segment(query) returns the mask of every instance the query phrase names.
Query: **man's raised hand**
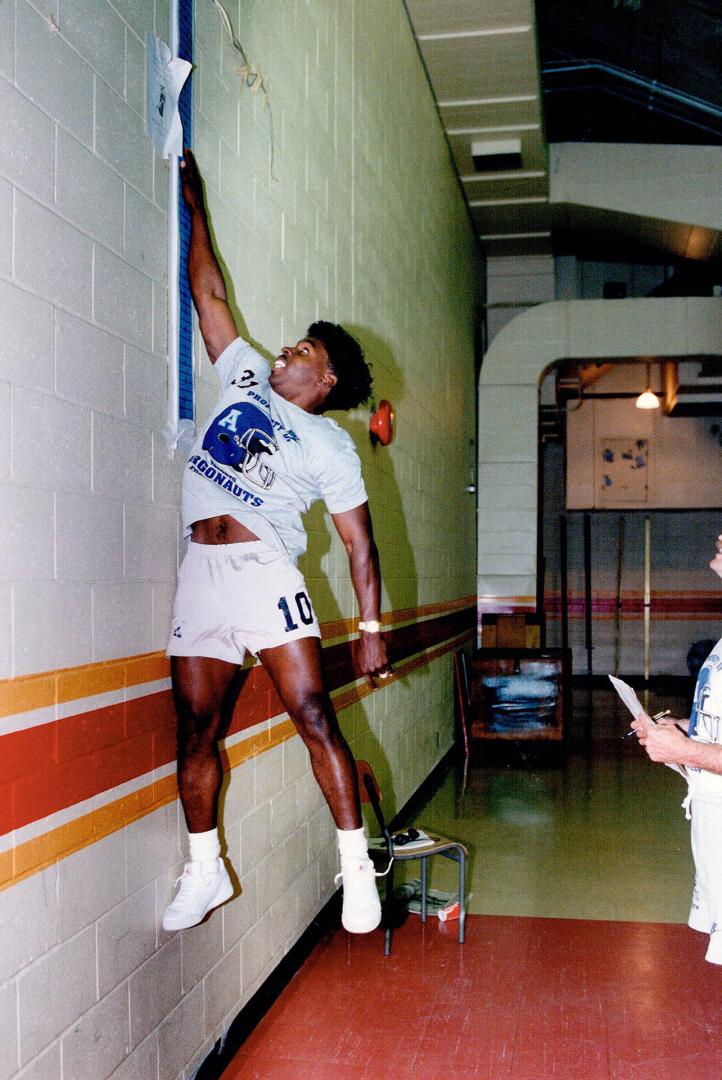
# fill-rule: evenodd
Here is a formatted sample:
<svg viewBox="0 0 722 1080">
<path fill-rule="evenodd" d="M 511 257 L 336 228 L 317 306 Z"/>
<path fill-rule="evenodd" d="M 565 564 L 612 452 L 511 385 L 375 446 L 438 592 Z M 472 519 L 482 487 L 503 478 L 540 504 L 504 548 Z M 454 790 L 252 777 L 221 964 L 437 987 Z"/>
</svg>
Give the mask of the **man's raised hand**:
<svg viewBox="0 0 722 1080">
<path fill-rule="evenodd" d="M 205 212 L 205 205 L 202 180 L 193 154 L 189 147 L 185 147 L 183 157 L 180 161 L 180 174 L 182 193 L 187 206 L 192 211 Z"/>
</svg>

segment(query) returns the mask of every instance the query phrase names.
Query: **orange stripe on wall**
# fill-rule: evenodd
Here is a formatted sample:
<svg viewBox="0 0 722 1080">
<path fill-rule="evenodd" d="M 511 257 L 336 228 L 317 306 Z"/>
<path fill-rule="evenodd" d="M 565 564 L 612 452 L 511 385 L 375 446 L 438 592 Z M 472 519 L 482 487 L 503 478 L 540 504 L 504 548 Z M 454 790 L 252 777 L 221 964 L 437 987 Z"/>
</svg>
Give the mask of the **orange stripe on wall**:
<svg viewBox="0 0 722 1080">
<path fill-rule="evenodd" d="M 8 888 L 71 854 L 84 848 L 172 802 L 177 796 L 176 777 L 165 777 L 123 797 L 39 836 L 21 843 L 11 850 L 0 853 L 0 890 Z M 225 748 L 222 753 L 224 770 L 228 771 L 294 737 L 297 729 L 290 719 Z M 469 634 L 461 634 L 456 638 L 398 665 L 390 681 L 406 676 L 463 644 Z M 339 713 L 374 692 L 374 688 L 361 684 L 333 695 L 333 704 Z"/>
<path fill-rule="evenodd" d="M 177 796 L 176 776 L 168 776 L 35 838 L 19 844 L 13 849 L 0 853 L 0 890 L 7 888 L 53 864 L 57 861 L 111 834 L 173 801 Z M 296 733 L 294 723 L 289 719 L 223 749 L 224 769 L 228 771 L 293 737 Z M 432 662 L 467 641 L 470 634 L 464 633 L 449 641 L 405 662 L 398 664 L 390 681 L 394 681 Z M 374 692 L 374 688 L 364 683 L 333 695 L 335 710 L 340 712 Z"/>
<path fill-rule="evenodd" d="M 477 605 L 480 619 L 482 614 L 527 614 L 530 608 L 534 609 L 536 605 L 536 596 L 520 596 L 499 597 L 483 596 L 478 598 Z"/>
<path fill-rule="evenodd" d="M 7 734 L 0 741 L 0 833 L 10 832 L 168 764 L 176 757 L 175 714 L 170 689 Z M 264 670 L 256 666 L 249 671 L 240 692 L 228 733 L 233 734 L 262 722 L 284 711 Z"/>
<path fill-rule="evenodd" d="M 413 607 L 394 611 L 392 616 L 381 616 L 384 624 L 388 622 L 394 625 L 404 622 L 411 621 L 441 613 L 457 611 L 468 607 L 477 606 L 477 597 L 472 595 L 454 601 L 434 603 L 419 607 Z"/>
<path fill-rule="evenodd" d="M 0 834 L 14 831 L 170 764 L 176 757 L 175 717 L 170 690 L 161 691 L 27 727 L 0 736 Z M 410 656 L 428 651 L 448 639 L 454 639 L 463 630 L 468 635 L 466 612 L 473 617 L 473 605 L 461 610 L 455 601 L 452 612 L 389 631 L 388 640 L 397 661 L 405 664 Z M 247 668 L 226 736 L 261 724 L 285 712 L 262 665 Z M 353 643 L 343 643 L 325 647 L 324 658 L 331 692 L 358 681 L 353 666 Z M 105 685 L 132 672 L 146 684 L 149 671 L 157 673 L 157 656 L 145 657 L 122 663 L 94 666 L 93 686 Z M 86 686 L 85 669 L 78 676 Z M 358 690 L 350 691 L 358 699 Z"/>
<path fill-rule="evenodd" d="M 168 678 L 170 673 L 169 664 L 163 653 L 156 652 L 117 660 L 91 664 L 12 679 L 0 680 L 0 717 L 19 714 L 25 712 L 146 683 Z"/>
<path fill-rule="evenodd" d="M 9 679 L 0 680 L 0 717 L 10 716 L 103 693 L 116 691 L 168 678 L 170 674 L 170 665 L 163 652 L 153 652 L 145 654 Z M 414 618 L 419 619 L 446 611 L 452 611 L 476 604 L 476 597 L 471 596 L 456 600 L 430 604 L 383 614 L 382 620 L 386 628 Z M 351 635 L 357 630 L 357 619 L 342 619 L 321 624 L 321 633 L 324 640 Z"/>
</svg>

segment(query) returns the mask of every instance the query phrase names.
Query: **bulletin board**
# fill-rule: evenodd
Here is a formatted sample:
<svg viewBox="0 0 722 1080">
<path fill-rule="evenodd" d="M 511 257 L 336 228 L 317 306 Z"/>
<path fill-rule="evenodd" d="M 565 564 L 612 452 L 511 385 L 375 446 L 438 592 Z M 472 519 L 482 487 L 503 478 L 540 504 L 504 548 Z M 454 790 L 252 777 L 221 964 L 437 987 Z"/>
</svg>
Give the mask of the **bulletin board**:
<svg viewBox="0 0 722 1080">
<path fill-rule="evenodd" d="M 598 506 L 615 507 L 625 503 L 645 503 L 648 497 L 649 458 L 650 448 L 647 439 L 614 437 L 601 439 L 598 444 L 596 468 L 597 478 Z"/>
</svg>

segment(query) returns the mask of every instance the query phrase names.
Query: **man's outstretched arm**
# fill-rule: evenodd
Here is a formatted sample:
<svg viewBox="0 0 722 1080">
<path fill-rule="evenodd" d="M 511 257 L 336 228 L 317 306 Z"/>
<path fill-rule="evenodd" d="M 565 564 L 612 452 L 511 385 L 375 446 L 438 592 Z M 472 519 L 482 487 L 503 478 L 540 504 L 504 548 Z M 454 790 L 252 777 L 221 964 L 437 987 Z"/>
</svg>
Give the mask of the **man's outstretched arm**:
<svg viewBox="0 0 722 1080">
<path fill-rule="evenodd" d="M 224 277 L 214 251 L 208 224 L 202 181 L 192 152 L 186 147 L 180 166 L 180 174 L 183 196 L 189 211 L 191 226 L 188 262 L 188 274 L 191 293 L 199 318 L 200 330 L 210 359 L 213 364 L 229 344 L 238 337 L 238 330 L 228 303 Z"/>
<path fill-rule="evenodd" d="M 378 621 L 380 617 L 381 582 L 378 552 L 374 541 L 368 502 L 349 511 L 332 515 L 333 522 L 347 552 L 352 582 L 359 605 L 361 621 Z M 383 635 L 361 630 L 359 638 L 359 664 L 361 671 L 369 680 L 375 676 L 387 676 L 391 671 Z"/>
</svg>

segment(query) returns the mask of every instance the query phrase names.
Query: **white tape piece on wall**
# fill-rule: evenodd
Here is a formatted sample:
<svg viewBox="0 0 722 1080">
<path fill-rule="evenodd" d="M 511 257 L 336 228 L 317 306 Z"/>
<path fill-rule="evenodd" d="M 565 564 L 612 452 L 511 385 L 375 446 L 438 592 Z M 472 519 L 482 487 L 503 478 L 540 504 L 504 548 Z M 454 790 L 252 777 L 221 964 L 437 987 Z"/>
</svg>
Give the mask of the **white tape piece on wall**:
<svg viewBox="0 0 722 1080">
<path fill-rule="evenodd" d="M 192 68 L 191 62 L 178 58 L 174 58 L 168 45 L 155 35 L 147 34 L 147 129 L 157 151 L 164 160 L 171 155 L 183 156 L 183 130 L 178 108 L 178 100 L 183 86 Z"/>
</svg>

